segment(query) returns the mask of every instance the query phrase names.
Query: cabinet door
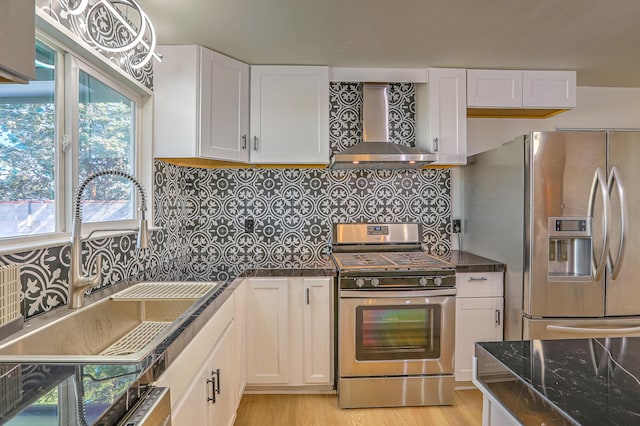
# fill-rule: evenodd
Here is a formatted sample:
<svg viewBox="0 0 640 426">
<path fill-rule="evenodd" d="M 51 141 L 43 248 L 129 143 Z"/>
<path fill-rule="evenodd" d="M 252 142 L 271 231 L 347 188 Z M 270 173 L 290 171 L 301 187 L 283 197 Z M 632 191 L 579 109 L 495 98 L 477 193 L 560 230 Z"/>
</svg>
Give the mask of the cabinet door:
<svg viewBox="0 0 640 426">
<path fill-rule="evenodd" d="M 294 66 L 251 66 L 251 107 L 250 111 L 251 133 L 251 163 L 314 163 L 329 164 L 329 90 L 328 67 Z"/>
<path fill-rule="evenodd" d="M 234 343 L 233 348 L 234 370 L 235 402 L 236 410 L 239 405 L 243 395 L 246 383 L 246 281 L 243 281 L 234 292 L 235 311 L 234 324 Z"/>
<path fill-rule="evenodd" d="M 523 107 L 544 108 L 574 108 L 576 105 L 576 71 L 523 71 Z"/>
<path fill-rule="evenodd" d="M 15 82 L 24 83 L 35 78 L 35 0 L 2 0 L 0 4 L 0 82 Z"/>
<path fill-rule="evenodd" d="M 200 48 L 200 120 L 199 149 L 201 157 L 233 161 L 249 161 L 248 142 L 249 108 L 249 65 L 204 48 Z"/>
<path fill-rule="evenodd" d="M 304 278 L 304 284 L 303 337 L 303 382 L 309 384 L 327 384 L 331 382 L 332 376 L 332 332 L 333 327 L 331 309 L 332 280 L 329 276 L 320 278 Z"/>
<path fill-rule="evenodd" d="M 171 391 L 170 395 L 173 408 L 185 403 L 186 394 L 196 379 L 202 366 L 207 364 L 207 360 L 217 342 L 233 320 L 235 295 L 233 293 L 228 300 L 222 305 L 214 315 L 202 328 L 178 356 L 172 362 L 156 382 L 157 386 L 169 387 Z"/>
<path fill-rule="evenodd" d="M 288 357 L 288 318 L 289 314 L 288 301 L 288 278 L 252 278 L 247 280 L 246 296 L 247 322 L 247 384 L 284 384 L 289 382 Z"/>
<path fill-rule="evenodd" d="M 207 381 L 210 376 L 210 369 L 208 364 L 204 364 L 198 372 L 184 392 L 178 403 L 172 407 L 172 424 L 178 425 L 182 424 L 195 426 L 200 425 L 204 426 L 208 425 L 208 401 L 206 400 L 209 387 Z"/>
<path fill-rule="evenodd" d="M 429 77 L 428 88 L 429 94 L 428 98 L 429 106 L 429 141 L 431 147 L 430 151 L 438 154 L 438 161 L 432 164 L 466 164 L 467 143 L 466 138 L 466 69 L 439 69 L 429 68 Z"/>
<path fill-rule="evenodd" d="M 199 47 L 194 45 L 186 46 L 169 46 L 158 46 L 158 52 L 163 55 L 163 62 L 154 64 L 154 92 L 153 97 L 154 113 L 154 156 L 159 158 L 186 157 L 195 157 L 199 155 L 198 143 L 199 133 L 197 129 L 199 120 L 197 104 L 199 97 L 198 77 L 199 73 L 198 66 Z"/>
<path fill-rule="evenodd" d="M 229 322 L 210 352 L 206 351 L 207 357 L 195 376 L 191 377 L 188 385 L 177 402 L 172 408 L 172 424 L 187 425 L 201 425 L 206 426 L 214 424 L 213 420 L 215 415 L 215 424 L 231 424 L 235 416 L 233 377 L 233 360 L 232 353 L 234 322 Z M 217 369 L 220 369 L 220 374 L 216 374 Z M 219 377 L 221 381 L 220 385 L 217 381 Z M 221 393 L 216 393 L 219 388 Z M 186 370 L 184 364 L 182 370 Z"/>
<path fill-rule="evenodd" d="M 456 298 L 456 328 L 455 355 L 455 381 L 470 381 L 472 377 L 472 360 L 474 353 L 474 343 L 481 341 L 501 341 L 503 334 L 503 297 L 491 297 L 487 298 Z"/>
<path fill-rule="evenodd" d="M 508 108 L 522 108 L 522 78 L 523 76 L 522 71 L 508 70 L 467 70 L 467 107 L 476 107 L 495 108 L 499 107 Z"/>
<path fill-rule="evenodd" d="M 235 419 L 235 394 L 236 390 L 233 383 L 234 371 L 233 367 L 234 363 L 233 350 L 234 323 L 232 322 L 215 346 L 208 364 L 209 370 L 209 378 L 205 380 L 206 388 L 206 392 L 202 397 L 207 403 L 207 425 L 217 425 L 232 426 Z M 191 424 L 186 422 L 182 422 L 178 424 Z"/>
</svg>

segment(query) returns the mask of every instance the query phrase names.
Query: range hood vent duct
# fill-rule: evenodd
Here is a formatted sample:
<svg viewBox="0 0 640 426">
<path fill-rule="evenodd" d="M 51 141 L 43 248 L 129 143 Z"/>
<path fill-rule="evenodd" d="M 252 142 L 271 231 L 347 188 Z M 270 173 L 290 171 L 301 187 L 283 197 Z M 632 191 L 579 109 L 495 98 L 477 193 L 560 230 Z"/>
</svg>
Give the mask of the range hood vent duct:
<svg viewBox="0 0 640 426">
<path fill-rule="evenodd" d="M 363 108 L 362 112 L 363 134 L 363 142 L 333 155 L 330 168 L 335 169 L 396 169 L 419 168 L 429 164 L 437 160 L 437 155 L 412 147 L 396 144 L 389 141 L 388 84 L 363 83 Z"/>
</svg>

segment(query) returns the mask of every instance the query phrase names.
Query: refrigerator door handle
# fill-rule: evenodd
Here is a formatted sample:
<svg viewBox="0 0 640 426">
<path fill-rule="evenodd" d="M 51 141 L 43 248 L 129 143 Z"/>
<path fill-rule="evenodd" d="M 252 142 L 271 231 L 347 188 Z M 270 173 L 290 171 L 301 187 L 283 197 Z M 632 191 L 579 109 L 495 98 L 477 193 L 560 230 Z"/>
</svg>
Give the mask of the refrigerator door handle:
<svg viewBox="0 0 640 426">
<path fill-rule="evenodd" d="M 560 325 L 547 325 L 546 328 L 549 331 L 572 333 L 583 334 L 625 334 L 640 333 L 640 326 L 636 326 L 616 328 L 608 328 L 586 327 L 558 326 Z"/>
<path fill-rule="evenodd" d="M 610 207 L 610 203 L 608 187 L 603 170 L 597 166 L 591 188 L 591 195 L 589 201 L 588 212 L 588 216 L 593 218 L 595 201 L 599 186 L 602 194 L 603 206 L 603 243 L 599 261 L 597 263 L 595 250 L 592 254 L 592 276 L 595 281 L 599 281 L 602 277 L 607 258 L 609 251 Z"/>
<path fill-rule="evenodd" d="M 613 280 L 615 280 L 619 274 L 625 253 L 625 237 L 628 224 L 628 207 L 625 192 L 624 185 L 620 175 L 620 169 L 615 165 L 611 170 L 608 181 L 608 192 L 610 197 L 612 192 L 614 183 L 617 185 L 620 203 L 620 240 L 618 248 L 618 252 L 614 262 L 610 250 L 607 259 L 607 266 Z"/>
</svg>

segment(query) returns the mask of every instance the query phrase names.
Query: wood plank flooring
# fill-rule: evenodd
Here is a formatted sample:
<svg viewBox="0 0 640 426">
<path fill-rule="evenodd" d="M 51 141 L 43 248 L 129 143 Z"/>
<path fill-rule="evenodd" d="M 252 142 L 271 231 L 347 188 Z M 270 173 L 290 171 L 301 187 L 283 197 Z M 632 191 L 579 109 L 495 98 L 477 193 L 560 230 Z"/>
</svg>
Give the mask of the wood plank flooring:
<svg viewBox="0 0 640 426">
<path fill-rule="evenodd" d="M 335 425 L 358 426 L 426 426 L 432 425 L 443 426 L 480 426 L 482 422 L 482 394 L 477 390 L 462 390 L 455 392 L 454 405 L 450 406 L 388 408 L 350 409 L 339 409 L 336 395 L 267 395 L 245 394 L 239 406 L 235 426 L 331 426 Z"/>
</svg>

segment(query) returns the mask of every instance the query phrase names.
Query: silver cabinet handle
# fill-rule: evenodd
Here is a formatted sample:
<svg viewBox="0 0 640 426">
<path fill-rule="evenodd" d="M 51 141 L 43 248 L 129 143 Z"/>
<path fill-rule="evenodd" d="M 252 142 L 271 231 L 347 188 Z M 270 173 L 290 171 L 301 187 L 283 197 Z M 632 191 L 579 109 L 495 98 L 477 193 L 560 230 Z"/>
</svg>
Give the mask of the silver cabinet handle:
<svg viewBox="0 0 640 426">
<path fill-rule="evenodd" d="M 217 403 L 216 402 L 216 388 L 215 379 L 212 373 L 211 379 L 207 379 L 206 382 L 211 385 L 211 396 L 207 396 L 207 401 L 212 403 L 213 404 Z"/>
<path fill-rule="evenodd" d="M 485 277 L 469 277 L 468 281 L 485 281 L 488 279 Z"/>
<path fill-rule="evenodd" d="M 500 309 L 496 309 L 495 313 L 496 317 L 495 322 L 496 326 L 500 326 L 501 324 L 501 311 Z"/>
<path fill-rule="evenodd" d="M 257 151 L 258 151 L 258 137 L 256 136 L 254 136 L 254 150 Z"/>
<path fill-rule="evenodd" d="M 309 305 L 310 303 L 310 290 L 308 287 L 306 290 L 306 304 Z"/>
<path fill-rule="evenodd" d="M 593 219 L 595 199 L 598 191 L 598 186 L 600 189 L 602 194 L 603 204 L 603 243 L 599 261 L 597 263 L 595 250 L 592 254 L 592 278 L 597 281 L 601 279 L 604 268 L 606 265 L 606 260 L 609 250 L 609 237 L 608 233 L 610 228 L 610 202 L 607 182 L 606 182 L 604 173 L 600 167 L 597 167 L 594 176 L 591 189 L 591 193 L 589 201 L 588 212 L 588 216 Z"/>
<path fill-rule="evenodd" d="M 245 134 L 243 135 L 242 136 L 242 142 L 243 140 L 242 146 L 242 150 L 246 150 L 247 148 L 247 135 Z"/>
<path fill-rule="evenodd" d="M 220 394 L 221 391 L 220 386 L 221 382 L 220 377 L 220 369 L 216 369 L 215 371 L 212 371 L 212 375 L 215 374 L 216 376 L 216 393 L 219 394 Z"/>
<path fill-rule="evenodd" d="M 437 137 L 433 139 L 434 145 L 434 152 L 438 152 L 439 148 L 439 138 Z"/>
<path fill-rule="evenodd" d="M 608 182 L 608 193 L 610 198 L 612 192 L 614 183 L 617 185 L 620 202 L 620 240 L 618 248 L 618 252 L 614 262 L 610 250 L 607 259 L 607 265 L 612 278 L 615 280 L 619 274 L 624 256 L 625 252 L 625 237 L 628 224 L 628 207 L 625 192 L 624 185 L 620 176 L 619 167 L 615 166 L 611 170 Z"/>
</svg>

